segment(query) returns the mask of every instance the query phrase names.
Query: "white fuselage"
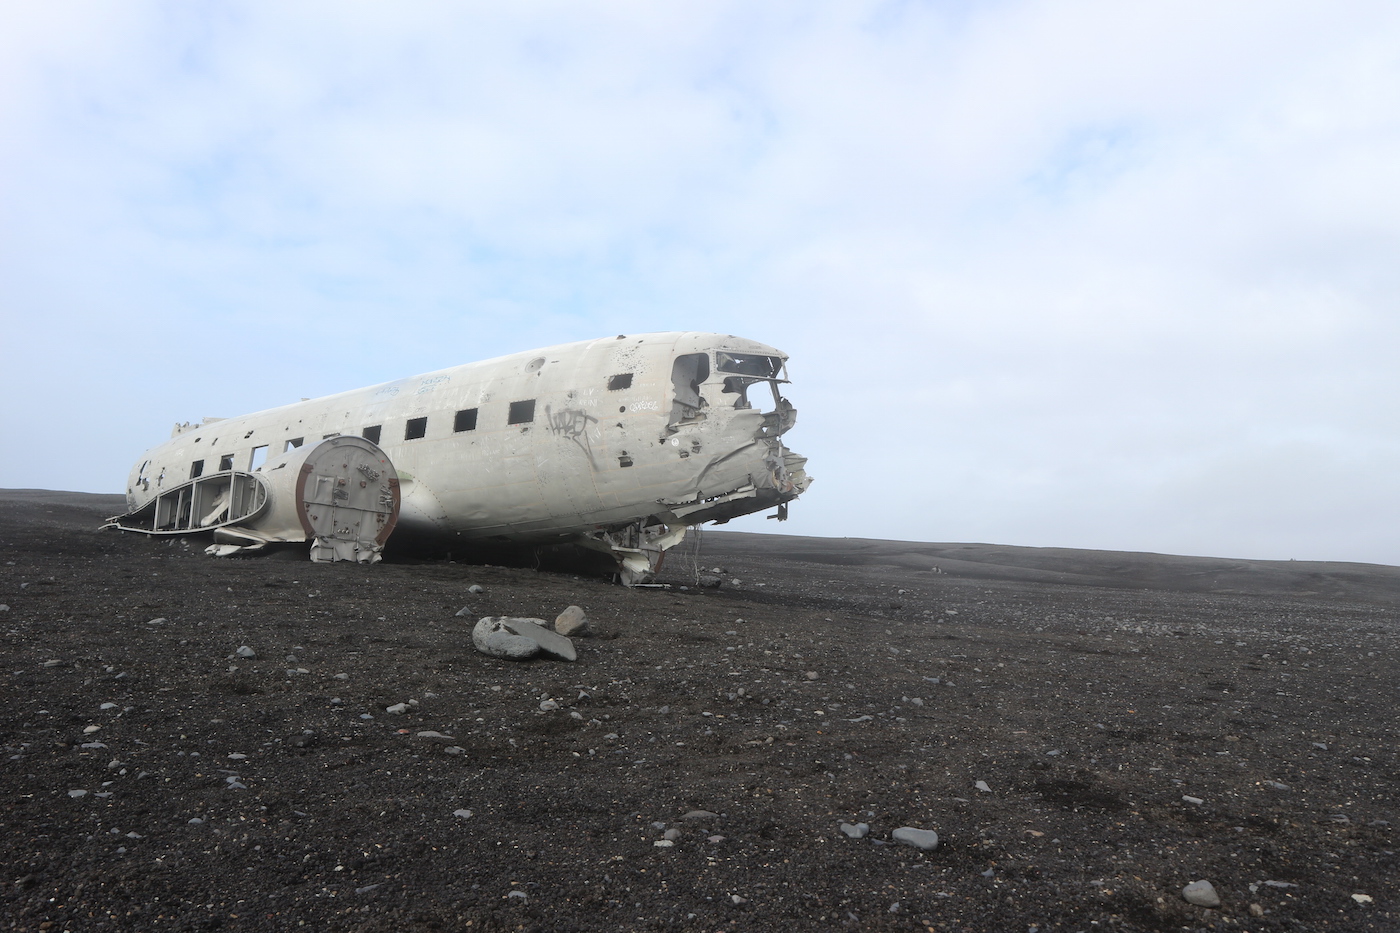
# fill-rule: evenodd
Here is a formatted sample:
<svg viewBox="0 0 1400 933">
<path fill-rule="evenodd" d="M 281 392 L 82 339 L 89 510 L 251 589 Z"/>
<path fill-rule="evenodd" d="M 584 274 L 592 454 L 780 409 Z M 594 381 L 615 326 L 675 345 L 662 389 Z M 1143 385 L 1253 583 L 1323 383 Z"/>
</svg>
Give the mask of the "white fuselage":
<svg viewBox="0 0 1400 933">
<path fill-rule="evenodd" d="M 787 357 L 771 347 L 736 337 L 702 333 L 663 333 L 603 338 L 496 358 L 238 417 L 177 426 L 171 440 L 142 454 L 127 483 L 128 512 L 136 513 L 162 490 L 213 470 L 256 471 L 296 447 L 340 434 L 362 435 L 378 445 L 398 470 L 403 502 L 395 537 L 432 536 L 465 540 L 559 540 L 632 525 L 695 524 L 785 503 L 807 487 L 801 459 L 782 446 L 780 438 L 796 415 L 778 393 Z"/>
</svg>

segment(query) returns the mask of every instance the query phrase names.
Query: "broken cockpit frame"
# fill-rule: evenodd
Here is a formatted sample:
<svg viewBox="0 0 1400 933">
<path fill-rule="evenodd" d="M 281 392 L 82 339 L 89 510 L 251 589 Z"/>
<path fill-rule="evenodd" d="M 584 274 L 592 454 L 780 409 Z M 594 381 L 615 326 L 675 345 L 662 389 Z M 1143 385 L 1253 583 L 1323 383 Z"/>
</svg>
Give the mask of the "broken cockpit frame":
<svg viewBox="0 0 1400 933">
<path fill-rule="evenodd" d="M 769 518 L 786 519 L 788 502 L 802 493 L 812 481 L 805 471 L 806 460 L 785 447 L 780 438 L 796 424 L 796 410 L 779 390 L 787 381 L 784 357 L 717 350 L 712 374 L 709 353 L 677 355 L 672 366 L 673 403 L 664 441 L 681 448 L 680 457 L 709 454 L 697 464 L 693 496 L 658 500 L 665 511 L 649 521 L 621 531 L 626 540 L 618 540 L 619 531 L 600 534 L 597 538 L 619 556 L 621 565 L 635 564 L 634 576 L 642 576 L 641 555 L 649 557 L 647 575 L 655 572 L 666 549 L 682 540 L 686 527 L 713 521 L 719 523 L 773 506 L 778 510 Z M 749 391 L 759 383 L 766 383 L 774 401 L 771 412 L 757 409 Z M 712 406 L 705 392 L 717 400 Z M 633 551 L 625 558 L 619 551 Z"/>
</svg>

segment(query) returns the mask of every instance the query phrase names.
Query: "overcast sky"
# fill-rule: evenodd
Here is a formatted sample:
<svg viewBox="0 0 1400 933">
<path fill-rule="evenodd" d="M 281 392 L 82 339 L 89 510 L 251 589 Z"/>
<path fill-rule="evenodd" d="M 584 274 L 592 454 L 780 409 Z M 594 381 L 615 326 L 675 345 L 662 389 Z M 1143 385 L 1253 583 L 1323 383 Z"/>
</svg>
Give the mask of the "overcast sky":
<svg viewBox="0 0 1400 933">
<path fill-rule="evenodd" d="M 1379 2 L 989 2 L 201 4 L 90 2 L 0 5 L 0 486 L 122 492 L 130 464 L 178 421 L 233 415 L 491 356 L 607 334 L 709 329 L 758 339 L 788 352 L 799 424 L 788 437 L 817 480 L 784 527 L 756 518 L 734 526 L 802 534 L 1140 550 L 1215 556 L 1400 562 L 1400 4 Z"/>
</svg>

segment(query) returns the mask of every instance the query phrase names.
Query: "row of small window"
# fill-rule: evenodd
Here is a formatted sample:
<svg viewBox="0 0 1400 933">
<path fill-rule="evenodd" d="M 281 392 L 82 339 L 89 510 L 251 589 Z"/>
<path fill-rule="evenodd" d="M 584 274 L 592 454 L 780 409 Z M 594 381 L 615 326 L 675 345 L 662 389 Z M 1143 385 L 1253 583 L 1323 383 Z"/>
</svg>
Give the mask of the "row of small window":
<svg viewBox="0 0 1400 933">
<path fill-rule="evenodd" d="M 535 415 L 535 399 L 510 402 L 507 423 L 512 425 L 533 423 Z M 475 430 L 477 426 L 478 408 L 458 410 L 453 418 L 453 432 L 458 433 Z M 412 440 L 424 437 L 427 431 L 428 416 L 407 419 L 405 426 L 404 440 Z M 382 425 L 375 425 L 364 428 L 361 435 L 375 444 L 380 443 Z"/>
<path fill-rule="evenodd" d="M 508 425 L 533 423 L 535 411 L 535 399 L 509 403 Z M 475 430 L 477 425 L 478 408 L 458 410 L 454 416 L 453 426 L 454 434 Z M 404 440 L 420 439 L 426 435 L 428 416 L 422 416 L 406 420 Z M 360 435 L 377 445 L 381 442 L 382 424 L 364 427 Z M 249 469 L 256 469 L 266 460 L 267 449 L 266 445 L 254 448 L 249 465 Z M 220 472 L 234 469 L 234 454 L 228 454 L 221 457 L 219 467 Z M 284 452 L 303 446 L 304 437 L 287 439 L 284 443 Z M 191 465 L 191 479 L 203 475 L 204 460 L 196 460 Z"/>
</svg>

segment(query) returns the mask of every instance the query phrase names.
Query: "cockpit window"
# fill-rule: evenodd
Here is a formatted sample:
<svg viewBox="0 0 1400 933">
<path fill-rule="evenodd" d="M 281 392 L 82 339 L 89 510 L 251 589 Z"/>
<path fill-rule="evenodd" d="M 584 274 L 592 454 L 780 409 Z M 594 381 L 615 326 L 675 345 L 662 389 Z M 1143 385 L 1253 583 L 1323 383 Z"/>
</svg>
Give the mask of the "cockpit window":
<svg viewBox="0 0 1400 933">
<path fill-rule="evenodd" d="M 672 372 L 673 396 L 672 410 L 667 426 L 673 430 L 675 425 L 683 421 L 691 421 L 700 416 L 700 411 L 707 403 L 700 393 L 700 386 L 709 378 L 709 356 L 704 353 L 683 354 L 674 359 Z"/>
<path fill-rule="evenodd" d="M 716 355 L 717 367 L 720 372 L 769 379 L 778 378 L 782 371 L 783 361 L 781 357 L 772 357 L 750 354 L 740 354 L 718 351 Z"/>
</svg>

